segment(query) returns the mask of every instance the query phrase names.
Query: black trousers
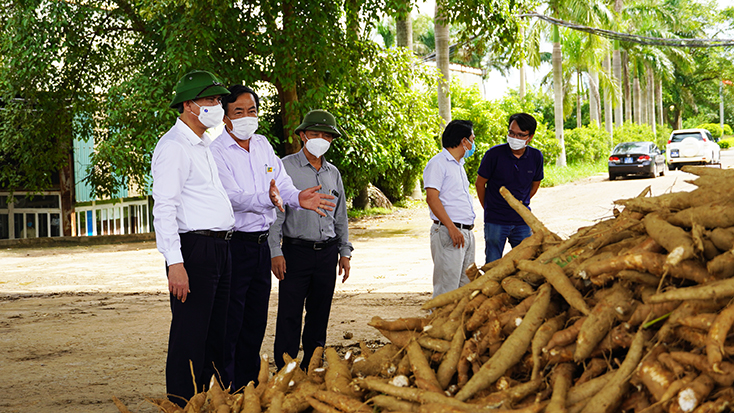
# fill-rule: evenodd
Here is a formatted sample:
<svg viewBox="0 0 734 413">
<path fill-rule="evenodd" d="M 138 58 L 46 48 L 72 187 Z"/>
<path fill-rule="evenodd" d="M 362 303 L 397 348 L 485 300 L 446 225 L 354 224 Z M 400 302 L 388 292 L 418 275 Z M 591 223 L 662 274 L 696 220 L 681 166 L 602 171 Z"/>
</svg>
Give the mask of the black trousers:
<svg viewBox="0 0 734 413">
<path fill-rule="evenodd" d="M 249 381 L 257 381 L 260 363 L 260 351 L 267 324 L 268 308 L 271 286 L 271 265 L 270 250 L 267 242 L 260 243 L 236 239 L 230 241 L 232 260 L 232 279 L 228 311 L 225 362 L 225 386 L 231 382 L 233 391 L 247 385 Z"/>
<path fill-rule="evenodd" d="M 282 250 L 286 263 L 286 273 L 284 279 L 279 284 L 279 294 L 274 353 L 276 366 L 280 369 L 284 366 L 283 354 L 288 353 L 293 359 L 297 357 L 301 339 L 303 346 L 303 356 L 301 367 L 306 369 L 313 353 L 317 347 L 325 345 L 330 308 L 336 282 L 336 271 L 338 259 L 338 245 L 336 243 L 321 250 L 290 244 L 283 244 Z M 304 305 L 306 312 L 302 338 L 301 331 Z"/>
<path fill-rule="evenodd" d="M 184 266 L 188 274 L 190 291 L 184 304 L 173 296 L 170 296 L 172 315 L 166 367 L 166 385 L 170 400 L 184 407 L 186 402 L 177 396 L 189 399 L 196 393 L 192 383 L 192 375 L 189 362 L 193 363 L 194 378 L 199 391 L 208 386 L 211 377 L 215 372 L 215 368 L 222 372 L 224 365 L 224 352 L 226 321 L 229 296 L 231 269 L 229 242 L 222 239 L 188 233 L 180 234 Z"/>
</svg>

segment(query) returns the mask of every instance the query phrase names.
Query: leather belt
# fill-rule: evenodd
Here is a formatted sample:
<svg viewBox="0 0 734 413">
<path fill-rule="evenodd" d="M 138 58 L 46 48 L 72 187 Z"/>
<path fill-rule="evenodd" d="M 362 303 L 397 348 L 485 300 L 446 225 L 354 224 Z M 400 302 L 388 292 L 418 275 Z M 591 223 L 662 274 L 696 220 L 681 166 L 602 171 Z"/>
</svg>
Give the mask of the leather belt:
<svg viewBox="0 0 734 413">
<path fill-rule="evenodd" d="M 283 244 L 290 244 L 305 247 L 318 251 L 337 243 L 339 240 L 339 238 L 334 238 L 324 241 L 308 241 L 300 239 L 287 237 L 283 237 Z"/>
<path fill-rule="evenodd" d="M 235 231 L 232 235 L 232 239 L 254 242 L 260 244 L 267 242 L 268 237 L 270 233 L 268 231 L 258 232 L 249 232 Z"/>
<path fill-rule="evenodd" d="M 472 230 L 474 227 L 474 225 L 468 225 L 454 222 L 453 224 L 458 228 L 461 229 Z M 443 225 L 441 221 L 435 220 L 433 220 L 434 223 L 438 225 Z"/>
<path fill-rule="evenodd" d="M 218 238 L 226 240 L 230 240 L 234 231 L 230 230 L 231 231 L 222 231 L 202 230 L 198 230 L 194 231 L 189 231 L 189 233 L 211 237 Z"/>
</svg>

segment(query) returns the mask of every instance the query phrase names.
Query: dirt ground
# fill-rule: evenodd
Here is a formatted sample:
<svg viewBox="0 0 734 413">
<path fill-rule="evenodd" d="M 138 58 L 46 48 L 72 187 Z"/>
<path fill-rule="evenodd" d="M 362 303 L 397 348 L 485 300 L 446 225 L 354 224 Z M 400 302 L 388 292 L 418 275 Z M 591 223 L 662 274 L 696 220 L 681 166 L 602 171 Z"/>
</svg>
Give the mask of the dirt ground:
<svg viewBox="0 0 734 413">
<path fill-rule="evenodd" d="M 0 412 L 117 412 L 110 398 L 115 394 L 135 412 L 152 412 L 156 410 L 143 399 L 164 397 L 165 388 L 164 368 L 170 314 L 162 257 L 156 250 L 153 242 L 46 248 L 8 248 L 0 252 Z M 338 285 L 332 308 L 327 346 L 356 347 L 359 339 L 374 344 L 387 342 L 367 322 L 376 315 L 389 319 L 423 314 L 419 307 L 431 294 L 431 261 L 428 236 L 430 222 L 425 204 L 421 203 L 414 208 L 401 210 L 391 216 L 364 219 L 350 223 L 350 235 L 355 246 L 352 275 L 346 283 Z M 635 196 L 650 184 L 654 195 L 669 191 L 692 190 L 693 186 L 683 181 L 693 177 L 680 171 L 670 171 L 665 177 L 654 179 L 633 178 L 609 182 L 603 174 L 573 184 L 541 189 L 531 204 L 534 212 L 549 229 L 564 237 L 597 220 L 612 215 L 613 200 Z M 277 300 L 277 280 L 273 285 L 268 328 L 262 350 L 272 356 Z M 478 214 L 474 231 L 478 264 L 485 262 L 481 208 L 475 201 L 475 210 Z"/>
</svg>

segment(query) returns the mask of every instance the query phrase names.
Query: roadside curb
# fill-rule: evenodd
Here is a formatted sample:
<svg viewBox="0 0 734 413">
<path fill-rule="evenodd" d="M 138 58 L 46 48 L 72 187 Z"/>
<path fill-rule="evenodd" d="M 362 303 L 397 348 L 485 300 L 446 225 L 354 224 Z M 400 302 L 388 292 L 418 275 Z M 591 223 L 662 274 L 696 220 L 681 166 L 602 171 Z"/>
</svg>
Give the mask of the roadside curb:
<svg viewBox="0 0 734 413">
<path fill-rule="evenodd" d="M 78 246 L 116 244 L 155 241 L 155 233 L 150 233 L 119 235 L 86 236 L 80 237 L 52 237 L 36 238 L 20 239 L 0 240 L 0 248 L 18 248 L 41 247 L 57 247 Z"/>
</svg>

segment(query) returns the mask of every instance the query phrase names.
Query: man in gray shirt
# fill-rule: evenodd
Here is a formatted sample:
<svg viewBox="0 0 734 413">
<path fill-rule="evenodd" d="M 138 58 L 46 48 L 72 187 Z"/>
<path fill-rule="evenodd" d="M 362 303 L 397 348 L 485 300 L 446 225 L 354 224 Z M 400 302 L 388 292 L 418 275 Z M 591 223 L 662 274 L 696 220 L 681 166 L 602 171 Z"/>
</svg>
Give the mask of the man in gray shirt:
<svg viewBox="0 0 734 413">
<path fill-rule="evenodd" d="M 283 354 L 287 353 L 293 358 L 297 357 L 301 339 L 304 353 L 300 367 L 306 369 L 315 348 L 325 345 L 327 328 L 332 298 L 335 287 L 338 267 L 344 283 L 349 275 L 352 246 L 348 239 L 348 226 L 345 195 L 341 175 L 337 168 L 325 160 L 323 156 L 333 140 L 341 136 L 332 114 L 322 110 L 315 110 L 308 113 L 295 132 L 304 143 L 304 148 L 299 152 L 283 158 L 283 166 L 298 190 L 321 185 L 319 192 L 333 195 L 336 206 L 324 216 L 309 210 L 296 210 L 286 206 L 285 212 L 279 212 L 276 220 L 270 228 L 269 244 L 271 251 L 273 274 L 280 280 L 274 356 L 276 365 L 280 369 L 284 366 Z M 304 304 L 306 313 L 302 337 L 301 332 Z"/>
</svg>

